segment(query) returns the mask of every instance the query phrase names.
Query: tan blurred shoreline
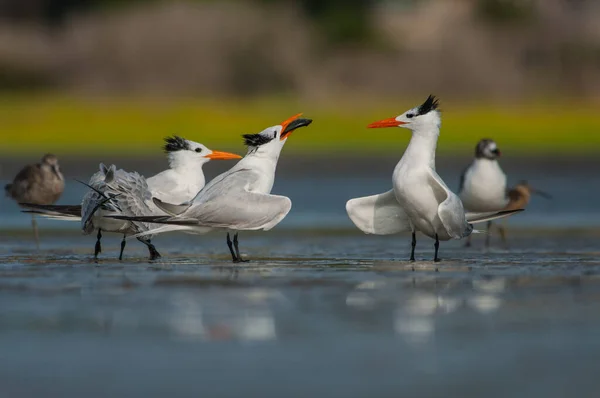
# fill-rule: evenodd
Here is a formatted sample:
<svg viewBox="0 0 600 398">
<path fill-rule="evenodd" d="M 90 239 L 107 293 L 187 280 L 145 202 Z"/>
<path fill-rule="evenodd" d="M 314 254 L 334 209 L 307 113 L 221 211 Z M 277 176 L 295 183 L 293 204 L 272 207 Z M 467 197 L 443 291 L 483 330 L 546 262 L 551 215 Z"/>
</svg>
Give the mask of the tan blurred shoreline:
<svg viewBox="0 0 600 398">
<path fill-rule="evenodd" d="M 61 25 L 49 27 L 30 20 L 4 20 L 0 9 L 0 88 L 47 87 L 67 92 L 99 95 L 166 95 L 240 97 L 287 93 L 306 100 L 337 98 L 344 96 L 406 96 L 434 92 L 447 98 L 511 102 L 521 98 L 546 97 L 598 99 L 600 91 L 599 55 L 600 43 L 600 2 L 587 0 L 568 1 L 564 0 L 509 1 L 490 0 L 431 0 L 427 1 L 364 1 L 368 6 L 364 19 L 371 33 L 350 43 L 332 43 L 318 25 L 319 19 L 311 19 L 296 2 L 276 1 L 177 1 L 123 2 L 118 6 L 75 11 L 66 15 Z M 20 0 L 4 0 L 0 4 L 20 5 Z M 323 21 L 334 25 L 337 12 Z"/>
</svg>

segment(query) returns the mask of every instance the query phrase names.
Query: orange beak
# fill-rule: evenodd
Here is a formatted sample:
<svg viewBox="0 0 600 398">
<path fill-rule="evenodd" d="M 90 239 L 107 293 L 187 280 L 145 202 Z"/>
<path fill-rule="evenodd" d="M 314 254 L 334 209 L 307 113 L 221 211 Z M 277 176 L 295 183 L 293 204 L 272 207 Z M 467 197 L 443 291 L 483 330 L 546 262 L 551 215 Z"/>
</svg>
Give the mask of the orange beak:
<svg viewBox="0 0 600 398">
<path fill-rule="evenodd" d="M 400 126 L 407 123 L 398 121 L 394 118 L 389 118 L 387 119 L 386 119 L 371 123 L 366 127 L 371 128 L 377 128 L 396 127 Z"/>
<path fill-rule="evenodd" d="M 234 159 L 238 159 L 242 158 L 242 156 L 235 154 L 226 152 L 216 151 L 212 151 L 212 153 L 208 155 L 204 156 L 207 158 L 213 160 L 223 160 Z"/>
<path fill-rule="evenodd" d="M 303 114 L 301 113 L 291 117 L 280 124 L 282 128 L 280 138 L 280 140 L 284 140 L 296 129 L 301 127 L 308 126 L 313 121 L 310 119 L 299 118 Z"/>
</svg>

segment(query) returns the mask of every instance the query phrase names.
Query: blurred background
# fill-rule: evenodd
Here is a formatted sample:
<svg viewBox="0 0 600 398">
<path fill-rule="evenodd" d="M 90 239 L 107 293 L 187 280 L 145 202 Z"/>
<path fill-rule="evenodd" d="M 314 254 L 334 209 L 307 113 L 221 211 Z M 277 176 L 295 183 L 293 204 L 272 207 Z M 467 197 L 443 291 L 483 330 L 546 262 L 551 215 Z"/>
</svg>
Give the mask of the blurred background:
<svg viewBox="0 0 600 398">
<path fill-rule="evenodd" d="M 129 396 L 162 397 L 194 390 L 211 396 L 320 397 L 398 396 L 397 391 L 409 391 L 411 396 L 511 397 L 598 397 L 600 307 L 600 220 L 598 171 L 600 167 L 600 0 L 0 0 L 0 186 L 5 186 L 25 164 L 37 162 L 48 151 L 58 155 L 67 186 L 58 204 L 78 204 L 87 188 L 72 178 L 87 180 L 102 162 L 150 176 L 168 166 L 161 148 L 165 136 L 177 134 L 216 149 L 245 154 L 241 134 L 261 131 L 301 111 L 315 122 L 290 136 L 279 162 L 274 191 L 293 200 L 291 213 L 273 231 L 241 233 L 241 248 L 253 261 L 233 268 L 222 233 L 201 236 L 165 234 L 152 239 L 164 260 L 148 263 L 146 247 L 132 239 L 127 245 L 124 261 L 117 261 L 121 235 L 105 234 L 99 261 L 92 260 L 95 236 L 82 236 L 78 223 L 40 220 L 41 250 L 35 250 L 29 215 L 21 213 L 17 203 L 0 193 L 0 396 L 19 397 L 54 395 L 64 397 Z M 397 115 L 423 102 L 430 93 L 439 96 L 443 121 L 438 147 L 437 170 L 451 189 L 457 191 L 461 172 L 471 161 L 480 138 L 494 138 L 503 154 L 499 161 L 511 186 L 523 179 L 554 197 L 549 201 L 535 196 L 525 211 L 507 220 L 510 249 L 501 248 L 495 233 L 491 250 L 483 249 L 484 235 L 475 236 L 470 250 L 460 240 L 442 243 L 439 273 L 432 263 L 433 241 L 418 237 L 416 273 L 408 262 L 409 236 L 365 236 L 349 221 L 344 208 L 347 199 L 389 191 L 393 171 L 411 136 L 405 129 L 366 129 L 367 123 Z M 204 167 L 208 180 L 233 165 L 232 161 L 212 162 Z"/>
<path fill-rule="evenodd" d="M 301 111 L 315 122 L 289 139 L 279 166 L 276 190 L 294 197 L 298 216 L 307 220 L 307 214 L 337 218 L 340 225 L 351 226 L 341 206 L 348 198 L 388 190 L 391 173 L 411 135 L 400 129 L 369 130 L 364 127 L 372 121 L 397 115 L 421 103 L 431 93 L 439 95 L 444 123 L 438 148 L 440 173 L 455 190 L 461 172 L 470 162 L 478 139 L 494 138 L 503 152 L 502 166 L 508 173 L 510 186 L 525 178 L 559 197 L 551 203 L 542 202 L 536 223 L 548 223 L 547 212 L 582 212 L 571 224 L 600 221 L 593 196 L 584 195 L 598 163 L 600 119 L 596 116 L 600 93 L 600 2 L 589 0 L 289 0 L 223 1 L 179 0 L 0 0 L 0 181 L 9 181 L 25 163 L 37 162 L 45 151 L 57 154 L 67 178 L 88 178 L 103 161 L 149 176 L 167 167 L 161 148 L 164 136 L 178 134 L 216 149 L 245 153 L 240 134 L 259 131 Z M 78 202 L 85 187 L 69 182 L 61 203 Z M 205 168 L 209 178 L 231 166 L 231 162 L 213 162 Z M 313 194 L 318 187 L 331 190 L 325 201 Z M 3 197 L 2 207 L 13 214 L 18 207 Z"/>
<path fill-rule="evenodd" d="M 594 116 L 600 94 L 600 3 L 592 0 L 269 0 L 244 1 L 160 0 L 0 0 L 0 124 L 3 138 L 0 150 L 3 158 L 37 159 L 44 151 L 52 151 L 61 157 L 83 156 L 97 164 L 101 155 L 123 154 L 157 158 L 163 136 L 176 133 L 218 148 L 243 151 L 239 134 L 259 131 L 300 111 L 315 119 L 315 124 L 298 136 L 285 152 L 305 155 L 402 152 L 407 134 L 366 131 L 365 125 L 374 120 L 395 115 L 422 102 L 430 92 L 439 96 L 445 119 L 439 149 L 442 155 L 470 156 L 476 141 L 486 135 L 496 139 L 506 154 L 569 155 L 595 154 L 600 147 L 600 120 Z"/>
</svg>

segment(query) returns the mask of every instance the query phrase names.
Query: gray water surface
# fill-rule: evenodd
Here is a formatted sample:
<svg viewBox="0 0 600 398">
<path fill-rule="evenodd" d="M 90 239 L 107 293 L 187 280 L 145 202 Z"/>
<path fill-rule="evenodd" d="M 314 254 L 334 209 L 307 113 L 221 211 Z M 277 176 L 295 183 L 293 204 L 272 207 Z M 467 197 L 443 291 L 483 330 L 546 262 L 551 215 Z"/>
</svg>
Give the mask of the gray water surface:
<svg viewBox="0 0 600 398">
<path fill-rule="evenodd" d="M 433 263 L 433 241 L 418 237 L 416 264 L 408 263 L 410 240 L 408 236 L 365 236 L 354 229 L 343 211 L 347 198 L 389 190 L 389 175 L 370 176 L 363 170 L 341 176 L 307 167 L 304 171 L 286 172 L 277 180 L 275 192 L 292 197 L 293 208 L 289 216 L 272 231 L 240 234 L 241 250 L 252 262 L 233 266 L 222 232 L 199 237 L 181 234 L 159 236 L 153 241 L 164 258 L 149 263 L 144 245 L 129 240 L 123 262 L 116 260 L 121 236 L 106 233 L 99 261 L 92 260 L 94 237 L 80 235 L 77 224 L 39 221 L 42 244 L 38 252 L 33 246 L 28 217 L 4 198 L 0 204 L 0 397 L 202 396 L 215 397 L 386 397 L 409 396 L 446 397 L 597 397 L 600 387 L 597 370 L 600 351 L 600 214 L 595 201 L 600 189 L 591 176 L 557 168 L 540 167 L 522 171 L 533 184 L 555 195 L 553 200 L 534 199 L 527 211 L 508 220 L 509 248 L 502 248 L 494 234 L 492 249 L 482 248 L 484 236 L 474 236 L 472 248 L 463 248 L 464 241 L 441 242 L 441 263 Z M 84 188 L 71 183 L 61 203 L 77 203 Z M 460 168 L 448 168 L 448 181 Z"/>
</svg>

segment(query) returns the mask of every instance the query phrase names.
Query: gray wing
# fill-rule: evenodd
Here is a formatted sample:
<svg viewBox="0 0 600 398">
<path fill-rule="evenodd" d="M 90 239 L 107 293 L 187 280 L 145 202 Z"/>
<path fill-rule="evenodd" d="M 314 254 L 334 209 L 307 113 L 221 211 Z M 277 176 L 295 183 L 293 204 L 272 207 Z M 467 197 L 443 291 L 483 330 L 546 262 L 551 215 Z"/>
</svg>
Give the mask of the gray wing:
<svg viewBox="0 0 600 398">
<path fill-rule="evenodd" d="M 112 201 L 116 208 L 114 213 L 129 216 L 138 216 L 165 215 L 165 213 L 158 209 L 152 201 L 152 195 L 149 189 L 145 178 L 136 172 L 129 172 L 119 169 L 114 174 L 112 181 L 106 185 L 106 193 L 113 197 Z M 150 227 L 149 223 L 135 222 L 136 229 L 139 231 L 147 231 Z"/>
<path fill-rule="evenodd" d="M 111 206 L 110 202 L 102 203 L 106 199 L 97 192 L 91 189 L 86 192 L 83 198 L 81 208 L 81 227 L 85 234 L 91 233 L 94 229 L 92 222 L 92 218 L 97 209 L 104 205 Z M 105 176 L 104 171 L 97 171 L 90 179 L 87 184 L 100 192 L 104 192 L 105 186 L 104 180 Z"/>
<path fill-rule="evenodd" d="M 144 178 L 136 172 L 129 173 L 112 165 L 108 168 L 101 164 L 100 171 L 92 176 L 88 185 L 93 188 L 86 193 L 82 205 L 82 228 L 85 233 L 91 233 L 94 229 L 92 218 L 98 209 L 103 209 L 103 215 L 112 214 L 121 214 L 133 216 L 151 215 L 156 208 L 151 201 L 151 196 Z M 149 225 L 144 223 L 134 223 L 137 230 L 149 230 Z"/>
<path fill-rule="evenodd" d="M 265 194 L 244 191 L 240 191 L 219 200 L 210 200 L 192 208 L 185 214 L 185 219 L 195 219 L 198 226 L 228 228 L 238 230 L 255 230 L 260 229 L 269 230 L 279 223 L 289 212 L 291 208 L 291 200 L 284 196 Z"/>
<path fill-rule="evenodd" d="M 216 177 L 207 184 L 205 186 L 196 196 L 191 202 L 195 205 L 214 200 L 227 196 L 234 192 L 241 191 L 254 192 L 260 179 L 260 175 L 255 170 L 242 168 L 243 169 L 230 170 Z"/>
<path fill-rule="evenodd" d="M 196 225 L 211 227 L 229 228 L 239 230 L 271 229 L 287 215 L 291 208 L 291 201 L 288 197 L 261 193 L 252 191 L 257 187 L 260 177 L 255 171 L 248 169 L 240 169 L 219 176 L 209 183 L 197 196 L 192 206 L 179 217 L 186 219 L 193 219 L 197 221 Z"/>
<path fill-rule="evenodd" d="M 151 215 L 156 212 L 156 208 L 152 201 L 152 196 L 148 188 L 145 178 L 136 172 L 126 172 L 122 170 L 118 170 L 115 175 L 114 179 L 107 186 L 110 192 L 115 195 L 114 201 L 123 215 L 144 216 Z"/>
<path fill-rule="evenodd" d="M 434 170 L 429 170 L 429 182 L 440 204 L 438 207 L 438 215 L 448 235 L 454 239 L 460 239 L 470 234 L 472 230 L 472 226 L 467 223 L 465 216 L 464 208 L 462 202 L 457 195 L 452 192 Z"/>
</svg>

